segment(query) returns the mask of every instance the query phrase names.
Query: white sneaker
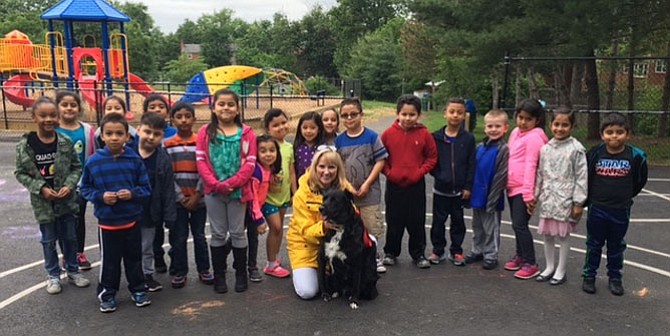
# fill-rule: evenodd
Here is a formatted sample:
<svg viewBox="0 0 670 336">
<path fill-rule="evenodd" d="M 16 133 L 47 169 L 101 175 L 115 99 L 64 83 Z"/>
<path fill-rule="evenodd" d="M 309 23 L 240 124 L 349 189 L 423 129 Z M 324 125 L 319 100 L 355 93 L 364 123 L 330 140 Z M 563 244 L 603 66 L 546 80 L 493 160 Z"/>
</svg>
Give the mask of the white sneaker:
<svg viewBox="0 0 670 336">
<path fill-rule="evenodd" d="M 81 274 L 77 273 L 75 274 L 68 274 L 68 278 L 70 282 L 74 284 L 77 287 L 82 288 L 87 287 L 90 285 L 90 281 L 82 276 Z"/>
<path fill-rule="evenodd" d="M 47 281 L 46 287 L 46 291 L 50 294 L 56 294 L 61 293 L 62 289 L 59 278 L 55 277 L 49 277 Z"/>
<path fill-rule="evenodd" d="M 377 273 L 385 273 L 387 270 L 383 263 L 383 259 L 377 258 L 376 261 L 376 269 Z"/>
</svg>

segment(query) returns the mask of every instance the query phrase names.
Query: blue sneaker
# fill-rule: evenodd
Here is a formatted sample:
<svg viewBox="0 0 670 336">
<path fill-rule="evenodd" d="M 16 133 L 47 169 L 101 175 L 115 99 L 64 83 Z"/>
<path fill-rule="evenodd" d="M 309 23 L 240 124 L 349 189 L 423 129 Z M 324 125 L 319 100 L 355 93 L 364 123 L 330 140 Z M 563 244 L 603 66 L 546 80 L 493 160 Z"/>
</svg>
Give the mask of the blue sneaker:
<svg viewBox="0 0 670 336">
<path fill-rule="evenodd" d="M 116 311 L 117 307 L 117 306 L 116 302 L 114 298 L 112 298 L 101 302 L 99 308 L 102 313 L 110 313 Z"/>
<path fill-rule="evenodd" d="M 131 297 L 137 307 L 142 307 L 150 305 L 151 303 L 148 296 L 146 292 L 136 292 L 131 294 Z"/>
</svg>

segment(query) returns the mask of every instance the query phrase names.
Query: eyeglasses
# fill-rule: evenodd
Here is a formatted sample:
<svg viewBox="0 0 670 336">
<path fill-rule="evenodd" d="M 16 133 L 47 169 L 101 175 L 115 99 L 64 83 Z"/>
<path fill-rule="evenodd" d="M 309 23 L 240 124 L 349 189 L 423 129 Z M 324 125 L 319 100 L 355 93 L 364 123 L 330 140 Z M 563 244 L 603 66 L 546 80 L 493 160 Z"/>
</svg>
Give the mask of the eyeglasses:
<svg viewBox="0 0 670 336">
<path fill-rule="evenodd" d="M 346 114 L 342 114 L 339 116 L 343 119 L 354 119 L 358 117 L 361 113 L 359 112 L 353 112 L 355 113 Z"/>
</svg>

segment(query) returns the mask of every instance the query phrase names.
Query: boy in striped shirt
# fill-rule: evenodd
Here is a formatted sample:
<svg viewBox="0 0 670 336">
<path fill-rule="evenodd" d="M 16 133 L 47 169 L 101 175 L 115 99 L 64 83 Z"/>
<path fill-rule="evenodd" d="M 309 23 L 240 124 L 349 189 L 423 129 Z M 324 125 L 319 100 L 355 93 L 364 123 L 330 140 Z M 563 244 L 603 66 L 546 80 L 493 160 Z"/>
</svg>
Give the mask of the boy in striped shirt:
<svg viewBox="0 0 670 336">
<path fill-rule="evenodd" d="M 169 253 L 171 260 L 170 273 L 173 277 L 171 281 L 172 288 L 181 288 L 186 284 L 188 271 L 187 249 L 186 245 L 190 227 L 194 242 L 194 251 L 197 270 L 200 281 L 208 285 L 213 283 L 213 275 L 209 272 L 210 266 L 207 243 L 205 236 L 205 225 L 207 214 L 203 198 L 201 182 L 197 169 L 195 154 L 197 135 L 193 131 L 193 126 L 196 120 L 194 108 L 190 104 L 179 102 L 172 107 L 170 114 L 172 123 L 177 129 L 177 135 L 165 140 L 164 147 L 172 160 L 177 198 L 177 219 L 169 233 L 169 240 L 171 247 Z"/>
</svg>

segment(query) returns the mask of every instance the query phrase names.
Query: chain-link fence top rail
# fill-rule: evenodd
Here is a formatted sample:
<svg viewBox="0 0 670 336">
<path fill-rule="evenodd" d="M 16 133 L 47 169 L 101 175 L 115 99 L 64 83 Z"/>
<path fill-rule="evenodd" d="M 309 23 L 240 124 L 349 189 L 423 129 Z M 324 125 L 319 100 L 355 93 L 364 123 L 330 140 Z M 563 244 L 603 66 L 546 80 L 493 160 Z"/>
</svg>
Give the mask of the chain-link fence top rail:
<svg viewBox="0 0 670 336">
<path fill-rule="evenodd" d="M 670 57 L 606 57 L 600 58 L 582 57 L 560 58 L 518 57 L 505 57 L 504 72 L 500 98 L 500 106 L 511 113 L 519 102 L 526 98 L 538 99 L 544 102 L 548 111 L 546 132 L 550 135 L 549 123 L 552 111 L 557 107 L 563 105 L 568 106 L 577 112 L 577 121 L 572 135 L 588 148 L 600 141 L 599 124 L 602 116 L 611 112 L 618 112 L 627 116 L 632 131 L 630 143 L 643 149 L 648 154 L 649 160 L 652 164 L 670 165 L 670 129 L 668 125 L 668 113 L 670 101 L 670 75 L 668 67 Z"/>
<path fill-rule="evenodd" d="M 350 89 L 346 82 L 332 80 L 328 88 L 315 87 L 309 95 L 294 95 L 277 87 L 258 87 L 246 84 L 240 91 L 247 94 L 241 94 L 241 112 L 244 122 L 256 128 L 260 128 L 263 115 L 269 108 L 279 108 L 288 114 L 294 127 L 300 115 L 308 111 L 322 111 L 337 106 Z M 28 130 L 36 130 L 32 121 L 29 102 L 41 96 L 54 98 L 58 89 L 54 89 L 54 82 L 47 80 L 34 80 L 10 81 L 0 80 L 1 99 L 0 139 L 15 139 Z M 125 90 L 123 82 L 115 82 L 109 90 L 102 81 L 94 84 L 92 88 L 81 88 L 76 84 L 73 90 L 82 96 L 81 121 L 97 124 L 101 117 L 102 103 L 109 92 L 128 101 L 128 110 L 134 115 L 130 124 L 139 122 L 145 97 L 151 94 L 160 94 L 173 103 L 183 98 L 185 85 L 160 82 L 150 83 L 153 91 Z M 211 96 L 204 94 L 200 101 L 194 103 L 197 120 L 196 129 L 210 121 L 211 115 Z M 66 89 L 66 82 L 58 82 L 59 89 Z"/>
</svg>

